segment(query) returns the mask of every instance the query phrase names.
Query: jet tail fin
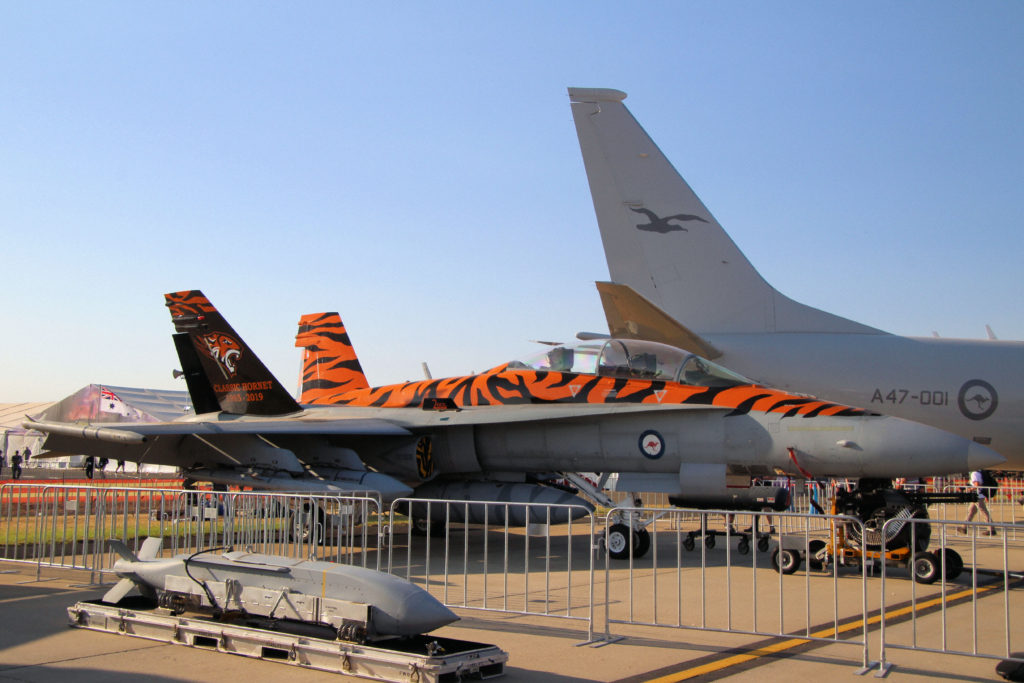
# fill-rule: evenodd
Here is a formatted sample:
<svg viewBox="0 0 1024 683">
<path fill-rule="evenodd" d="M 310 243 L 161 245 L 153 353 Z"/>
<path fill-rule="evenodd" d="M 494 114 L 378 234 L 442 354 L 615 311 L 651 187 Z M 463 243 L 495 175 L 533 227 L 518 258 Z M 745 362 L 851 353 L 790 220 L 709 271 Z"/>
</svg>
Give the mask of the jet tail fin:
<svg viewBox="0 0 1024 683">
<path fill-rule="evenodd" d="M 206 380 L 221 410 L 229 414 L 276 415 L 298 412 L 302 408 L 237 334 L 200 290 L 190 290 L 166 294 L 165 299 L 177 332 L 188 335 Z M 184 366 L 189 364 L 183 356 L 179 345 L 179 356 Z"/>
<path fill-rule="evenodd" d="M 611 336 L 616 338 L 639 339 L 659 342 L 680 348 L 712 360 L 722 355 L 720 351 L 708 342 L 687 328 L 628 286 L 609 282 L 596 282 L 601 299 Z"/>
<path fill-rule="evenodd" d="M 624 105 L 625 93 L 606 89 L 569 88 L 571 106 L 612 281 L 628 285 L 671 317 L 702 333 L 821 332 L 880 333 L 875 329 L 793 301 L 770 286 L 746 258 L 706 207 Z"/>
<path fill-rule="evenodd" d="M 304 404 L 324 404 L 330 402 L 330 397 L 352 390 L 370 387 L 343 323 L 338 313 L 305 314 L 301 316 L 294 346 L 304 348 L 299 401 Z"/>
</svg>

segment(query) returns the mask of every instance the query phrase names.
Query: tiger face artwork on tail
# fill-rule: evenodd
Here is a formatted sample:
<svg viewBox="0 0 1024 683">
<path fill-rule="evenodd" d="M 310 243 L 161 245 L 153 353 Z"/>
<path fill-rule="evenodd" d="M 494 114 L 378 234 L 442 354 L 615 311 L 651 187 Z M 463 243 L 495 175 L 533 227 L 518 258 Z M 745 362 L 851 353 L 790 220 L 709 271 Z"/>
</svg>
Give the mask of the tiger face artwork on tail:
<svg viewBox="0 0 1024 683">
<path fill-rule="evenodd" d="M 230 379 L 234 377 L 237 371 L 237 364 L 242 355 L 241 347 L 238 342 L 226 334 L 217 332 L 196 336 L 196 344 L 201 352 L 214 360 L 226 379 Z"/>
</svg>

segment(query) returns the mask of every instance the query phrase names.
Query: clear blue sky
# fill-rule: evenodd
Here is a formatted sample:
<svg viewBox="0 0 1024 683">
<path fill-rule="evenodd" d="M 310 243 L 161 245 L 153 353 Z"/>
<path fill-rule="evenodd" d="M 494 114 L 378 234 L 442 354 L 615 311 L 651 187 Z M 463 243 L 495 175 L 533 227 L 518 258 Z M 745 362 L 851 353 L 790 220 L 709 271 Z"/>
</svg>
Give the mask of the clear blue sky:
<svg viewBox="0 0 1024 683">
<path fill-rule="evenodd" d="M 7 2 L 0 5 L 0 259 L 4 324 L 0 340 L 0 402 L 58 399 L 89 382 L 180 389 L 163 292 L 202 288 L 287 387 L 295 387 L 300 355 L 292 343 L 300 313 L 340 310 L 372 384 L 420 378 L 420 361 L 428 361 L 435 377 L 476 371 L 536 350 L 530 339 L 570 340 L 576 331 L 606 329 L 593 281 L 608 278 L 565 87 L 611 87 L 629 92 L 627 104 L 768 281 L 797 300 L 900 334 L 981 337 L 988 322 L 1002 339 L 1023 339 L 1021 264 L 1024 248 L 1024 2 L 518 2 L 296 2 Z"/>
</svg>

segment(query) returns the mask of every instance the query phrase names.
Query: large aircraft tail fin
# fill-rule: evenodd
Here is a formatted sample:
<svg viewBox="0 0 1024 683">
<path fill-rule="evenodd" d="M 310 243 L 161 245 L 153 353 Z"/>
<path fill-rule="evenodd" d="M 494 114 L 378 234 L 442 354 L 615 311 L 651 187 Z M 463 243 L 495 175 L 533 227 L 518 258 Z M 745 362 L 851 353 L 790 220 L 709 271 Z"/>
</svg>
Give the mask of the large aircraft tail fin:
<svg viewBox="0 0 1024 683">
<path fill-rule="evenodd" d="M 609 282 L 596 282 L 608 324 L 610 335 L 614 338 L 639 339 L 663 343 L 692 352 L 711 360 L 723 355 L 714 346 L 687 328 L 628 286 Z"/>
<path fill-rule="evenodd" d="M 166 294 L 165 299 L 177 332 L 189 336 L 206 379 L 221 410 L 233 414 L 276 415 L 295 412 L 302 409 L 295 400 L 230 326 L 199 289 Z M 188 346 L 176 341 L 183 366 L 188 365 L 188 357 L 182 355 L 182 349 Z"/>
<path fill-rule="evenodd" d="M 368 388 L 368 383 L 343 323 L 338 313 L 305 314 L 301 316 L 294 346 L 304 348 L 299 401 L 304 404 L 322 404 L 330 402 L 330 397 L 355 389 Z"/>
<path fill-rule="evenodd" d="M 624 105 L 626 94 L 616 90 L 569 88 L 572 111 L 612 281 L 627 285 L 676 320 L 701 333 L 818 332 L 879 333 L 875 329 L 793 301 L 777 291 L 763 279 Z"/>
</svg>

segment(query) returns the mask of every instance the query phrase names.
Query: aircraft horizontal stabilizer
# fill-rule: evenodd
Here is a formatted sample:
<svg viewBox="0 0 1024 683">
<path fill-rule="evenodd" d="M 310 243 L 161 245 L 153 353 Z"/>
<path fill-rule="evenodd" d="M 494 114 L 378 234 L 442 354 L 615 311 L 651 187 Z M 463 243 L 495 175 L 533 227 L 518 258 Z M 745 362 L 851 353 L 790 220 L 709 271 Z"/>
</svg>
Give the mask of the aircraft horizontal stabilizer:
<svg viewBox="0 0 1024 683">
<path fill-rule="evenodd" d="M 712 360 L 722 355 L 720 351 L 708 342 L 687 328 L 627 285 L 608 282 L 597 282 L 596 285 L 601 298 L 611 336 L 615 338 L 624 338 L 654 341 L 678 347 Z"/>
</svg>

